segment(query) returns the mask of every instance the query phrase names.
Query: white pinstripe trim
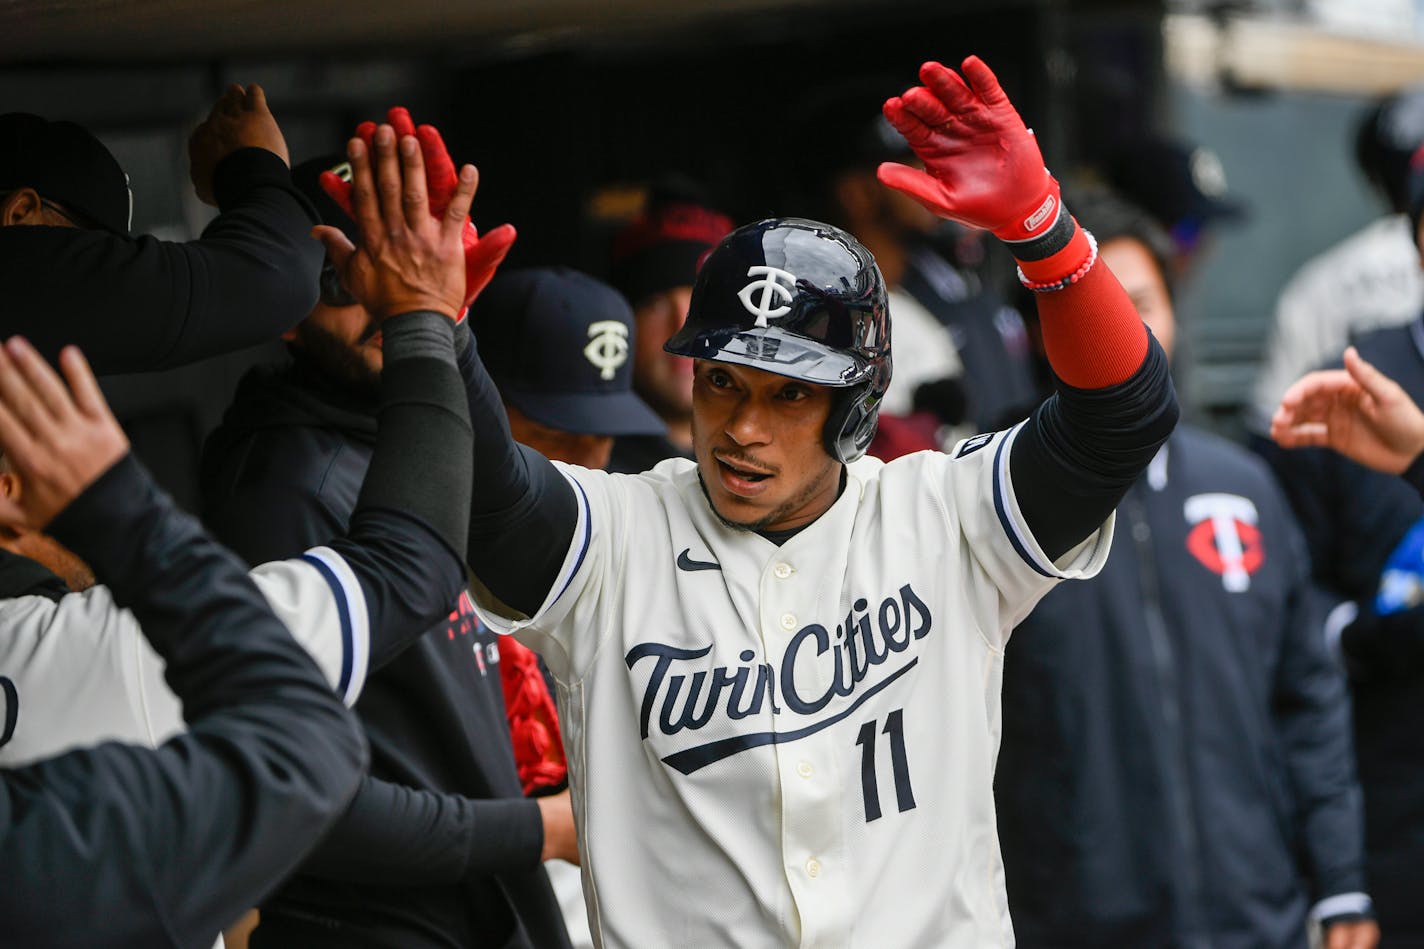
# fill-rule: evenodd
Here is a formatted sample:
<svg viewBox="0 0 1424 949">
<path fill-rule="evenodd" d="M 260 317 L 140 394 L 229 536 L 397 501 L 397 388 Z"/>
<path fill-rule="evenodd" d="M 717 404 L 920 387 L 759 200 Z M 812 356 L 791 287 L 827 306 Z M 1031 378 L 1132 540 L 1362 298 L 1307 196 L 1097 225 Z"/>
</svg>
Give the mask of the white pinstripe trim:
<svg viewBox="0 0 1424 949">
<path fill-rule="evenodd" d="M 558 601 L 566 591 L 586 559 L 591 542 L 591 513 L 585 490 L 570 472 L 560 468 L 560 472 L 570 484 L 576 496 L 578 513 L 569 552 L 559 574 L 550 588 L 551 594 L 546 602 L 541 608 L 541 614 Z"/>
<path fill-rule="evenodd" d="M 1027 525 L 1023 523 L 1016 499 L 1012 491 L 1009 467 L 1013 443 L 1025 422 L 1020 422 L 1008 431 L 997 453 L 994 475 L 1002 502 L 1001 523 L 1015 541 L 1015 546 L 1030 564 L 1041 572 L 1056 578 L 1061 578 L 1065 575 L 1050 561 L 1045 558 Z"/>
<path fill-rule="evenodd" d="M 314 547 L 304 554 L 326 566 L 336 578 L 341 588 L 332 592 L 343 597 L 351 620 L 350 642 L 344 646 L 348 651 L 351 667 L 351 674 L 341 697 L 347 706 L 353 706 L 360 695 L 368 672 L 370 633 L 369 615 L 365 598 L 359 582 L 351 568 L 339 554 L 327 547 Z"/>
<path fill-rule="evenodd" d="M 1329 653 L 1334 660 L 1343 666 L 1344 662 L 1341 640 L 1343 632 L 1358 616 L 1358 606 L 1354 601 L 1345 600 L 1333 607 L 1327 615 L 1323 625 L 1323 637 Z"/>
</svg>

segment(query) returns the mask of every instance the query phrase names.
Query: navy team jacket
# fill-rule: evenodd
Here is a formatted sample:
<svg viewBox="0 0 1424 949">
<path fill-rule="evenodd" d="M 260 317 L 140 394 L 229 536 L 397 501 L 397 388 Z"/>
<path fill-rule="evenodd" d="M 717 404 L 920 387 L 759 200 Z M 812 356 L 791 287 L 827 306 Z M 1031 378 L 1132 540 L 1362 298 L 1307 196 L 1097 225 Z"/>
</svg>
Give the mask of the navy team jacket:
<svg viewBox="0 0 1424 949">
<path fill-rule="evenodd" d="M 1181 426 L 1120 506 L 1112 555 L 1097 579 L 1061 583 L 1014 633 L 1005 653 L 1003 736 L 995 786 L 1011 914 L 1020 947 L 1302 947 L 1307 909 L 1323 897 L 1364 891 L 1360 794 L 1356 784 L 1344 679 L 1323 644 L 1318 594 L 1308 585 L 1308 565 L 1298 529 L 1266 466 L 1246 451 L 1200 431 Z"/>
</svg>

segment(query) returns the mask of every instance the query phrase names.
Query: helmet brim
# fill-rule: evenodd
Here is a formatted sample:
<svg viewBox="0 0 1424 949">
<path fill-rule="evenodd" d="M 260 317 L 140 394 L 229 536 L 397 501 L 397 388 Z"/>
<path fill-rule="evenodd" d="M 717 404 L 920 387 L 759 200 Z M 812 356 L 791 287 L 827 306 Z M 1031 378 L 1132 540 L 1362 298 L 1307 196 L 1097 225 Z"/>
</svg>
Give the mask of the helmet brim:
<svg viewBox="0 0 1424 949">
<path fill-rule="evenodd" d="M 773 327 L 745 330 L 723 330 L 695 333 L 684 330 L 673 337 L 664 347 L 668 352 L 686 357 L 731 363 L 757 369 L 819 385 L 838 388 L 858 385 L 869 377 L 872 369 L 867 362 L 850 354 L 829 349 L 822 343 L 806 339 Z"/>
</svg>

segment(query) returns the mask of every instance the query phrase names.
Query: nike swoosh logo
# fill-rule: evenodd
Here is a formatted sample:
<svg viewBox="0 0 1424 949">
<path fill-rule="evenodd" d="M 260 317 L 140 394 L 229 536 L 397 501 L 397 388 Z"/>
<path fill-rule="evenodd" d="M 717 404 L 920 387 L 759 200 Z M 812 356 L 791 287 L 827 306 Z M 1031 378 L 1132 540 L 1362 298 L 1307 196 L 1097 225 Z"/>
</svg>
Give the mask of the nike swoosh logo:
<svg viewBox="0 0 1424 949">
<path fill-rule="evenodd" d="M 676 562 L 678 568 L 685 571 L 722 570 L 717 562 L 698 561 L 690 558 L 690 548 L 685 548 L 679 555 Z"/>
</svg>

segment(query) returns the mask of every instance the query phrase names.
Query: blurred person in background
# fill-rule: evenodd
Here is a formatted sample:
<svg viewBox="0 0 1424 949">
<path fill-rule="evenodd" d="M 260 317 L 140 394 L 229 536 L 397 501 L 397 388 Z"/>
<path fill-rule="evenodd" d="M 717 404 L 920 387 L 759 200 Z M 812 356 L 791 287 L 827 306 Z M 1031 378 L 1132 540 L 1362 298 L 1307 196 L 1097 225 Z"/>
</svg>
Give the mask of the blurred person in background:
<svg viewBox="0 0 1424 949">
<path fill-rule="evenodd" d="M 691 430 L 692 360 L 666 352 L 662 346 L 685 324 L 694 279 L 703 259 L 733 227 L 732 219 L 713 209 L 699 187 L 684 179 L 669 178 L 652 186 L 644 210 L 615 236 L 612 251 L 611 283 L 627 298 L 634 311 L 638 343 L 632 352 L 634 390 L 665 422 L 665 431 L 660 435 L 622 435 L 614 443 L 609 471 L 640 474 L 667 457 L 690 457 L 692 442 Z"/>
<path fill-rule="evenodd" d="M 1307 918 L 1325 924 L 1324 944 L 1331 949 L 1371 949 L 1379 936 L 1365 891 L 1359 788 L 1355 778 L 1344 680 L 1327 653 L 1299 530 L 1267 467 L 1243 449 L 1181 424 L 1118 507 L 1120 534 L 1109 562 L 1096 578 L 1055 588 L 1015 630 L 1005 653 L 1003 734 L 996 783 L 996 800 L 1011 915 L 1020 947 L 1296 947 L 1305 945 Z M 1169 356 L 1176 333 L 1170 292 L 1173 243 L 1146 213 L 1108 194 L 1082 194 L 1072 204 L 1080 220 L 1098 239 L 1100 252 Z"/>
<path fill-rule="evenodd" d="M 968 418 L 965 370 L 952 330 L 902 287 L 913 245 L 941 220 L 914 199 L 881 184 L 875 173 L 881 161 L 915 161 L 906 142 L 878 111 L 843 148 L 826 150 L 814 156 L 824 162 L 821 200 L 827 205 L 821 216 L 851 232 L 873 255 L 885 282 L 895 332 L 894 377 L 881 404 L 881 423 L 869 453 L 886 460 L 918 449 L 941 449 L 974 432 L 962 429 Z M 947 435 L 942 445 L 938 432 L 943 428 Z"/>
<path fill-rule="evenodd" d="M 130 235 L 133 197 L 125 174 L 107 148 L 83 127 L 24 113 L 0 114 L 0 274 L 9 290 L 2 330 L 23 333 L 51 360 L 63 344 L 81 344 L 99 374 L 166 369 L 271 340 L 297 323 L 311 309 L 322 252 L 309 233 L 318 220 L 309 202 L 292 186 L 286 144 L 259 85 L 229 87 L 190 138 L 190 174 L 199 198 L 221 211 L 196 241 L 177 243 Z"/>
<path fill-rule="evenodd" d="M 1110 188 L 1147 213 L 1168 233 L 1173 247 L 1170 276 L 1175 282 L 1186 278 L 1211 247 L 1214 234 L 1219 227 L 1243 219 L 1247 210 L 1243 201 L 1230 193 L 1224 166 L 1219 156 L 1211 148 L 1152 135 L 1118 148 L 1104 164 L 1103 174 Z"/>
<path fill-rule="evenodd" d="M 1424 844 L 1424 628 L 1424 503 L 1410 483 L 1321 446 L 1282 451 L 1273 447 L 1265 452 L 1290 500 L 1306 536 L 1316 582 L 1338 601 L 1326 629 L 1350 679 L 1359 777 L 1364 792 L 1368 876 L 1386 947 L 1424 945 Z M 1412 322 L 1363 334 L 1355 342 L 1356 355 L 1394 381 L 1415 404 L 1424 399 L 1424 318 L 1418 313 Z M 1409 232 L 1416 234 L 1424 202 L 1424 171 L 1412 174 Z"/>
<path fill-rule="evenodd" d="M 1355 158 L 1362 173 L 1384 202 L 1389 212 L 1302 265 L 1280 292 L 1247 422 L 1255 432 L 1265 434 L 1282 393 L 1300 376 L 1337 357 L 1357 336 L 1383 327 L 1407 324 L 1424 309 L 1424 277 L 1420 265 L 1420 255 L 1408 216 L 1411 161 L 1424 142 L 1424 86 L 1414 86 L 1378 102 L 1362 117 L 1355 134 Z"/>
<path fill-rule="evenodd" d="M 916 162 L 906 143 L 873 107 L 860 110 L 872 117 L 838 147 L 819 154 L 822 200 L 829 203 L 825 213 L 860 239 L 874 255 L 887 283 L 896 330 L 895 377 L 882 409 L 892 417 L 929 412 L 947 429 L 940 441 L 951 444 L 961 436 L 1006 426 L 1022 419 L 1037 403 L 1030 343 L 1022 316 L 1006 303 L 984 272 L 986 233 L 951 221 L 944 221 L 900 193 L 879 186 L 874 171 L 881 161 Z M 846 94 L 830 100 L 837 117 L 851 111 Z"/>
<path fill-rule="evenodd" d="M 372 766 L 349 810 L 303 866 L 263 906 L 250 945 L 308 947 L 373 944 L 409 947 L 519 946 L 561 949 L 568 945 L 560 909 L 540 862 L 572 849 L 572 813 L 567 793 L 531 800 L 525 799 L 512 750 L 494 635 L 475 620 L 468 594 L 462 591 L 447 616 L 401 655 L 371 673 L 356 709 L 372 747 Z M 370 463 L 375 422 L 373 399 L 385 358 L 379 320 L 347 288 L 332 257 L 320 275 L 320 298 L 308 317 L 288 334 L 291 364 L 250 373 L 204 452 L 205 517 L 217 536 L 252 563 L 290 556 L 345 530 Z M 300 164 L 293 177 L 326 222 L 360 247 L 356 224 L 318 185 L 323 170 L 345 175 L 350 163 L 335 156 Z M 468 360 L 473 343 L 466 322 L 455 333 L 458 358 Z M 395 139 L 394 127 L 383 125 L 379 134 Z M 497 238 L 498 229 L 479 238 L 480 243 Z"/>
</svg>

